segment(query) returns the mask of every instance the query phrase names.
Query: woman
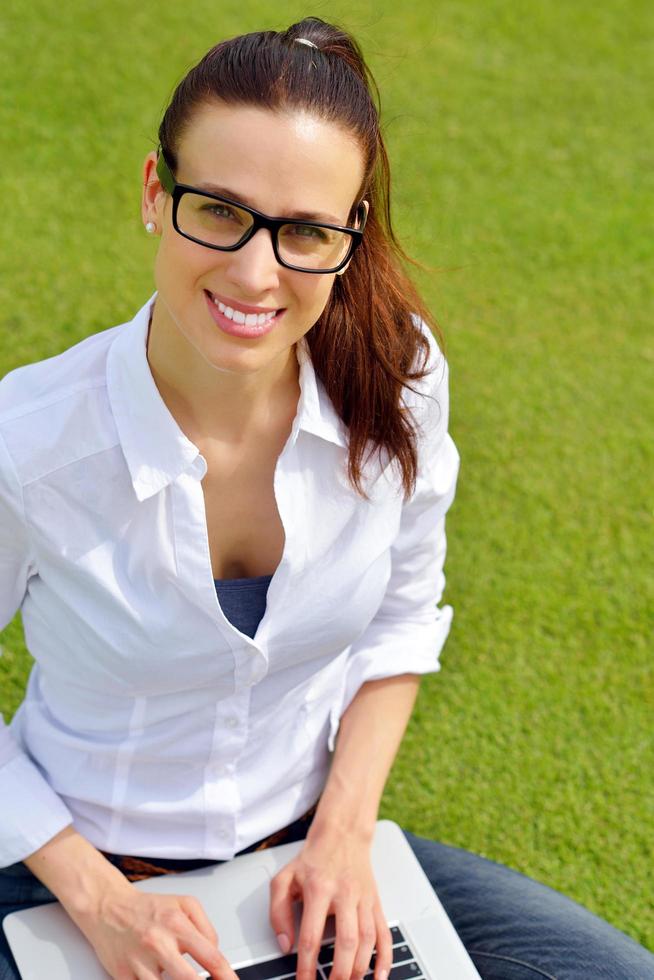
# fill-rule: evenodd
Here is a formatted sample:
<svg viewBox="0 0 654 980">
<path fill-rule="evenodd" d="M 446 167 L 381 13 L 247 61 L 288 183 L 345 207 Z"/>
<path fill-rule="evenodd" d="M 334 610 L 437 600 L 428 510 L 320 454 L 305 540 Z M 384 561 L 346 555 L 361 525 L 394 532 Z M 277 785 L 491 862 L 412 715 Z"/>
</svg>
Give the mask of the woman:
<svg viewBox="0 0 654 980">
<path fill-rule="evenodd" d="M 421 673 L 436 670 L 452 611 L 436 607 L 443 589 L 444 518 L 454 494 L 459 458 L 447 431 L 447 372 L 423 305 L 401 270 L 388 212 L 388 167 L 366 67 L 352 38 L 313 17 L 282 31 L 243 36 L 216 46 L 180 84 L 159 128 L 160 150 L 146 155 L 141 212 L 146 230 L 159 239 L 155 271 L 157 292 L 131 322 L 94 335 L 58 357 L 11 372 L 0 385 L 0 627 L 21 607 L 27 641 L 36 661 L 25 701 L 1 741 L 0 914 L 57 898 L 88 939 L 111 977 L 195 977 L 184 952 L 221 980 L 234 977 L 202 907 L 188 897 L 141 894 L 131 883 L 140 877 L 198 867 L 281 841 L 306 838 L 302 851 L 272 882 L 270 916 L 282 950 L 298 944 L 298 977 L 312 979 L 325 918 L 334 912 L 337 936 L 333 980 L 363 977 L 376 945 L 375 980 L 384 980 L 391 966 L 390 938 L 371 869 L 369 847 L 383 786 L 410 715 Z M 492 862 L 407 834 L 483 977 L 652 977 L 652 958 L 644 950 L 570 901 Z M 0 953 L 0 980 L 18 975 L 5 943 Z M 291 911 L 295 897 L 304 903 L 297 936 Z"/>
</svg>

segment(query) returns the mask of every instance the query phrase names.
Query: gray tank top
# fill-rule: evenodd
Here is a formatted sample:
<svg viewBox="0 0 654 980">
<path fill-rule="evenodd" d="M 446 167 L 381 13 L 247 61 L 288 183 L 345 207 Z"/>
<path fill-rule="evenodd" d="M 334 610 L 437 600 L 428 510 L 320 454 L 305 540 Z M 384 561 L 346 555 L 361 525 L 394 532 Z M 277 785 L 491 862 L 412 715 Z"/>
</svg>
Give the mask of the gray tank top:
<svg viewBox="0 0 654 980">
<path fill-rule="evenodd" d="M 236 628 L 252 639 L 265 612 L 267 592 L 272 576 L 268 575 L 251 578 L 223 579 L 214 579 L 217 594 L 221 607 L 226 617 Z"/>
</svg>

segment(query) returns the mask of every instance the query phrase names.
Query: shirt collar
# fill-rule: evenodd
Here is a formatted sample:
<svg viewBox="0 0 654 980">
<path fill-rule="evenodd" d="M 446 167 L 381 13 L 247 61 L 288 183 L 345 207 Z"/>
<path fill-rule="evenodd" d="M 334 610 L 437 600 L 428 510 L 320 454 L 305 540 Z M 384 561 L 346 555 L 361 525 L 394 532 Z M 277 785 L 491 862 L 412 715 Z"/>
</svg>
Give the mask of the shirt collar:
<svg viewBox="0 0 654 980">
<path fill-rule="evenodd" d="M 299 428 L 343 448 L 347 448 L 348 444 L 347 427 L 337 413 L 321 381 L 316 375 L 306 337 L 302 337 L 296 344 L 296 351 L 299 367 L 299 382 L 301 391 L 297 415 Z"/>
<path fill-rule="evenodd" d="M 141 501 L 157 493 L 193 465 L 199 455 L 199 450 L 183 433 L 161 397 L 152 375 L 147 358 L 146 346 L 150 315 L 156 292 L 132 319 L 119 331 L 108 352 L 107 367 L 107 385 L 108 395 L 118 434 L 137 498 Z"/>
<path fill-rule="evenodd" d="M 183 432 L 165 404 L 154 381 L 147 358 L 146 344 L 151 311 L 156 297 L 156 291 L 130 322 L 126 323 L 110 346 L 107 361 L 107 391 L 119 438 L 137 498 L 142 501 L 157 493 L 184 472 L 198 465 L 199 449 Z M 347 429 L 334 408 L 321 382 L 316 376 L 307 342 L 303 336 L 296 346 L 299 369 L 300 398 L 291 436 L 294 441 L 298 430 L 303 430 L 342 447 L 347 447 Z"/>
</svg>

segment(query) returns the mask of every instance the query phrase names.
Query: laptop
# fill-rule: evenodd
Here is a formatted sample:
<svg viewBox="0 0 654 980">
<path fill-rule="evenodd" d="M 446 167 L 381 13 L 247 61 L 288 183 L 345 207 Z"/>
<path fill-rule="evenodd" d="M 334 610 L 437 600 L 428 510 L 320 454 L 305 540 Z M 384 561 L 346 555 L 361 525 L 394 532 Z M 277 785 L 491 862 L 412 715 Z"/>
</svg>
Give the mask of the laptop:
<svg viewBox="0 0 654 980">
<path fill-rule="evenodd" d="M 199 899 L 218 932 L 221 950 L 242 980 L 275 980 L 295 977 L 296 958 L 293 952 L 282 956 L 268 918 L 270 879 L 302 849 L 302 840 L 239 856 L 230 861 L 207 868 L 138 881 L 133 887 L 150 892 L 194 895 Z M 378 821 L 372 847 L 372 861 L 380 897 L 393 939 L 393 965 L 388 980 L 481 980 L 476 970 L 399 826 L 389 820 Z M 23 980 L 107 980 L 108 975 L 96 958 L 91 946 L 57 902 L 7 915 L 2 924 Z M 319 956 L 317 980 L 328 980 L 333 958 L 334 925 L 330 916 Z M 201 977 L 208 977 L 207 972 L 186 955 Z"/>
</svg>

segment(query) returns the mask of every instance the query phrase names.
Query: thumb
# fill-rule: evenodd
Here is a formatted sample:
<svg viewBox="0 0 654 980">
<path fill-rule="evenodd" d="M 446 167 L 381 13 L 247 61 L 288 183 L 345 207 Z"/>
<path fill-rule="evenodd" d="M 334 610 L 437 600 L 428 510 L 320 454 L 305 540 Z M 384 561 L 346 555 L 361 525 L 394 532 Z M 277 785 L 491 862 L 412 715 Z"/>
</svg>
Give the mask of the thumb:
<svg viewBox="0 0 654 980">
<path fill-rule="evenodd" d="M 295 940 L 294 931 L 293 900 L 293 872 L 283 868 L 271 881 L 270 890 L 270 923 L 277 937 L 282 953 L 287 953 L 293 946 Z"/>
</svg>

